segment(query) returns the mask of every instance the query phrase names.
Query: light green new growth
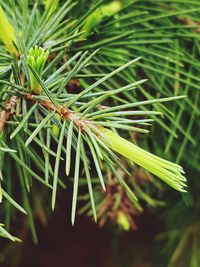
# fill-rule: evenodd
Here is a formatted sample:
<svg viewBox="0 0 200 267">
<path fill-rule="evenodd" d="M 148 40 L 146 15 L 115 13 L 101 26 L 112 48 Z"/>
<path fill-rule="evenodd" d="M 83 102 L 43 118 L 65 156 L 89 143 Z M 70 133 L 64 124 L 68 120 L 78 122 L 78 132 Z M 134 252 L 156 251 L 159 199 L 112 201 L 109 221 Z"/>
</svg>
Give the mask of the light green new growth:
<svg viewBox="0 0 200 267">
<path fill-rule="evenodd" d="M 33 48 L 30 48 L 28 52 L 27 61 L 28 65 L 32 67 L 36 72 L 41 79 L 42 77 L 44 67 L 49 55 L 49 50 L 45 51 L 43 48 L 39 47 L 37 45 Z M 42 89 L 39 82 L 38 81 L 35 77 L 31 69 L 29 72 L 31 84 L 31 91 L 35 94 L 41 94 L 42 90 Z"/>
<path fill-rule="evenodd" d="M 134 144 L 121 137 L 114 132 L 106 129 L 104 133 L 107 139 L 111 144 L 111 148 L 122 155 L 131 160 L 135 163 L 146 169 L 153 174 L 161 179 L 175 189 L 182 192 L 186 192 L 184 188 L 185 186 L 186 178 L 180 173 L 184 173 L 183 168 L 180 166 L 156 156 L 140 148 Z"/>
<path fill-rule="evenodd" d="M 87 19 L 82 29 L 83 33 L 84 32 L 81 36 L 81 38 L 86 38 L 91 32 L 101 21 L 103 19 L 108 16 L 110 16 L 116 13 L 121 10 L 122 6 L 122 5 L 121 1 L 117 0 L 116 0 L 104 5 L 102 5 L 93 12 Z"/>
<path fill-rule="evenodd" d="M 15 47 L 14 44 L 16 42 L 16 38 L 13 26 L 10 23 L 1 5 L 0 6 L 0 37 L 6 46 L 6 47 L 10 54 L 16 54 L 17 52 Z"/>
</svg>

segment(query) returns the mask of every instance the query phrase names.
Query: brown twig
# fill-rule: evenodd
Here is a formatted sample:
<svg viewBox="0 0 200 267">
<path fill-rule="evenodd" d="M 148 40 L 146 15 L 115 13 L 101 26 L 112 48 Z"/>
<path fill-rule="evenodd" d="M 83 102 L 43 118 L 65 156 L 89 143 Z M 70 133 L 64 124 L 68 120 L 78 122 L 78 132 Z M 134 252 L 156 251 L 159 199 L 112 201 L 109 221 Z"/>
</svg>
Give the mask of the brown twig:
<svg viewBox="0 0 200 267">
<path fill-rule="evenodd" d="M 18 97 L 16 96 L 12 96 L 8 102 L 6 103 L 5 110 L 2 110 L 0 113 L 0 133 L 2 132 L 4 128 L 6 123 L 10 118 L 15 111 L 15 108 L 17 103 Z"/>
<path fill-rule="evenodd" d="M 40 104 L 48 110 L 56 111 L 61 117 L 63 119 L 73 120 L 75 125 L 83 131 L 85 131 L 85 129 L 89 121 L 82 117 L 63 105 L 61 105 L 58 107 L 57 107 L 48 99 L 44 99 L 46 100 L 40 100 Z M 37 101 L 32 94 L 25 94 L 24 97 L 26 100 Z"/>
</svg>

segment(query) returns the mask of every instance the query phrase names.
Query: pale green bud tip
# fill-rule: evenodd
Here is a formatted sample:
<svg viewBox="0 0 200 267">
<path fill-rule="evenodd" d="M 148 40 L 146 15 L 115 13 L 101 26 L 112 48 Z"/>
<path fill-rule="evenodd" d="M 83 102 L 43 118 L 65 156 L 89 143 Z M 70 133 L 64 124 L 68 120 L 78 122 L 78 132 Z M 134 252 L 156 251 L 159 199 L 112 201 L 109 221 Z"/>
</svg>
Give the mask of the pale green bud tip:
<svg viewBox="0 0 200 267">
<path fill-rule="evenodd" d="M 82 31 L 84 32 L 80 37 L 80 39 L 85 38 L 86 38 L 91 31 L 106 17 L 112 16 L 114 14 L 118 12 L 122 9 L 122 5 L 121 1 L 117 0 L 113 1 L 108 4 L 103 4 L 87 17 L 85 24 L 83 26 Z"/>
<path fill-rule="evenodd" d="M 14 45 L 15 41 L 16 43 L 16 38 L 13 26 L 10 23 L 1 5 L 0 6 L 0 37 L 5 45 L 7 49 L 7 51 L 11 54 L 17 54 L 17 51 Z"/>
<path fill-rule="evenodd" d="M 108 141 L 111 148 L 112 149 L 122 155 L 131 160 L 135 163 L 147 170 L 151 173 L 158 177 L 166 183 L 175 189 L 182 192 L 186 192 L 184 188 L 186 187 L 185 183 L 186 179 L 182 174 L 184 172 L 181 166 L 156 156 L 142 149 L 130 142 L 121 137 L 116 133 L 110 130 L 104 128 L 101 132 L 104 132 L 105 137 Z"/>
<path fill-rule="evenodd" d="M 27 62 L 35 71 L 38 74 L 41 79 L 42 77 L 44 67 L 49 55 L 49 51 L 47 50 L 45 51 L 42 47 L 38 47 L 36 44 L 34 48 L 31 47 L 28 52 L 27 61 Z M 41 89 L 40 85 L 38 81 L 35 77 L 31 70 L 29 71 L 31 84 L 31 89 L 34 93 L 39 94 L 41 93 Z"/>
<path fill-rule="evenodd" d="M 122 6 L 122 3 L 121 2 L 117 0 L 118 1 L 113 1 L 107 5 L 106 5 L 102 8 L 102 12 L 103 12 L 105 16 L 108 16 L 113 14 L 121 10 Z"/>
<path fill-rule="evenodd" d="M 40 58 L 42 58 L 46 61 L 49 55 L 49 51 L 47 50 L 45 51 L 42 47 L 38 47 L 36 44 L 34 48 L 31 47 L 28 52 L 28 57 L 30 56 L 34 57 L 35 61 L 36 61 Z"/>
<path fill-rule="evenodd" d="M 125 231 L 129 231 L 130 229 L 130 225 L 129 221 L 127 217 L 124 213 L 125 212 L 119 211 L 117 215 L 117 224 Z"/>
<path fill-rule="evenodd" d="M 49 11 L 52 12 L 57 8 L 59 1 L 60 0 L 43 0 L 44 3 L 46 7 L 46 9 L 47 9 L 51 10 Z"/>
</svg>

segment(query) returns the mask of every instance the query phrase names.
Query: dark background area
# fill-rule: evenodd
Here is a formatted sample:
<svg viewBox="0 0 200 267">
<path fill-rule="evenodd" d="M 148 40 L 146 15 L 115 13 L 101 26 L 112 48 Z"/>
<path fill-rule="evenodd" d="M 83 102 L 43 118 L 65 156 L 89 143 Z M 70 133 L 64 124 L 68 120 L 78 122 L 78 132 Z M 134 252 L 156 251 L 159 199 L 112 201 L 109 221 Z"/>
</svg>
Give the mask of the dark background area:
<svg viewBox="0 0 200 267">
<path fill-rule="evenodd" d="M 122 233 L 114 227 L 111 231 L 111 227 L 106 227 L 99 229 L 99 227 L 89 220 L 80 217 L 74 228 L 69 223 L 70 219 L 66 221 L 66 216 L 59 214 L 61 215 L 54 215 L 50 224 L 46 230 L 40 229 L 38 234 L 40 235 L 39 245 L 35 246 L 30 242 L 27 243 L 25 249 L 25 256 L 21 265 L 21 267 L 31 266 L 32 267 L 41 267 L 45 266 L 52 267 L 56 266 L 87 267 L 93 266 L 100 267 L 130 266 L 139 267 L 150 267 L 150 265 L 145 262 L 150 255 L 149 255 L 151 243 L 154 234 L 144 225 L 140 227 L 137 232 Z M 144 246 L 147 253 L 146 252 L 144 262 L 138 259 L 144 258 L 139 256 L 140 252 L 140 246 L 144 253 Z M 119 265 L 122 260 L 123 264 Z"/>
<path fill-rule="evenodd" d="M 127 267 L 154 267 L 148 263 L 151 262 L 153 248 L 152 245 L 155 242 L 154 237 L 156 233 L 155 224 L 153 229 L 152 219 L 149 214 L 144 214 L 139 220 L 139 226 L 137 231 L 133 232 L 122 232 L 114 226 L 110 225 L 100 228 L 89 219 L 80 216 L 73 228 L 70 223 L 70 218 L 66 218 L 66 214 L 59 212 L 55 212 L 48 223 L 47 228 L 37 223 L 37 231 L 39 238 L 39 245 L 33 244 L 29 233 L 23 243 L 16 244 L 10 243 L 10 248 L 7 242 L 4 244 L 8 253 L 4 253 L 5 259 L 1 258 L 1 266 L 6 267 L 28 267 L 56 267 L 54 266 L 64 267 L 68 266 L 73 267 L 118 267 L 122 266 Z M 12 258 L 7 258 L 5 254 L 12 255 Z"/>
</svg>

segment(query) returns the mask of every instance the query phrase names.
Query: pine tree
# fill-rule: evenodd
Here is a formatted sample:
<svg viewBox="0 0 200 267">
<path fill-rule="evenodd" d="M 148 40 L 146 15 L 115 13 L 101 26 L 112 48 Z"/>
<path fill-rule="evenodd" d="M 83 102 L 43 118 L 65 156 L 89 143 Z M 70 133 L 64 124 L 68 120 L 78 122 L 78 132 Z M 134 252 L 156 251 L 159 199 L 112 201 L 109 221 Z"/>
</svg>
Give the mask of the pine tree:
<svg viewBox="0 0 200 267">
<path fill-rule="evenodd" d="M 34 221 L 35 207 L 32 203 L 42 203 L 42 197 L 48 198 L 52 209 L 54 211 L 59 187 L 65 189 L 66 176 L 70 179 L 73 190 L 71 216 L 71 221 L 74 226 L 77 210 L 77 201 L 83 202 L 79 214 L 86 213 L 102 226 L 110 220 L 125 230 L 135 229 L 134 215 L 142 212 L 143 205 L 159 209 L 165 202 L 157 199 L 160 192 L 167 201 L 169 210 L 165 209 L 171 230 L 178 218 L 184 218 L 185 210 L 190 211 L 192 206 L 198 210 L 198 200 L 196 206 L 191 194 L 186 193 L 184 172 L 180 164 L 187 170 L 187 176 L 193 174 L 197 175 L 199 168 L 199 157 L 196 152 L 195 144 L 199 141 L 198 127 L 199 103 L 198 79 L 199 30 L 198 19 L 200 4 L 196 1 L 120 1 L 120 0 L 92 2 L 81 0 L 77 3 L 70 1 L 47 0 L 36 3 L 24 0 L 18 3 L 11 1 L 1 2 L 0 11 L 1 64 L 0 73 L 0 155 L 1 199 L 2 203 L 0 235 L 14 241 L 20 240 L 11 234 L 16 210 L 25 214 L 24 218 L 28 221 L 34 242 L 38 242 Z M 198 229 L 197 217 L 183 225 L 183 221 L 174 235 L 167 235 L 172 256 L 169 266 L 177 266 L 177 261 L 186 247 L 191 234 L 194 239 Z M 198 266 L 198 244 L 194 240 L 194 247 L 187 266 Z M 178 191 L 183 192 L 182 197 L 165 186 L 162 181 Z M 78 194 L 80 187 L 88 188 L 88 193 L 83 195 Z M 16 194 L 19 190 L 21 198 L 16 202 Z M 180 236 L 180 245 L 173 241 Z M 193 160 L 188 162 L 188 154 Z M 43 213 L 47 207 L 41 207 Z M 173 209 L 169 208 L 172 201 Z M 182 232 L 186 232 L 182 239 Z"/>
</svg>

